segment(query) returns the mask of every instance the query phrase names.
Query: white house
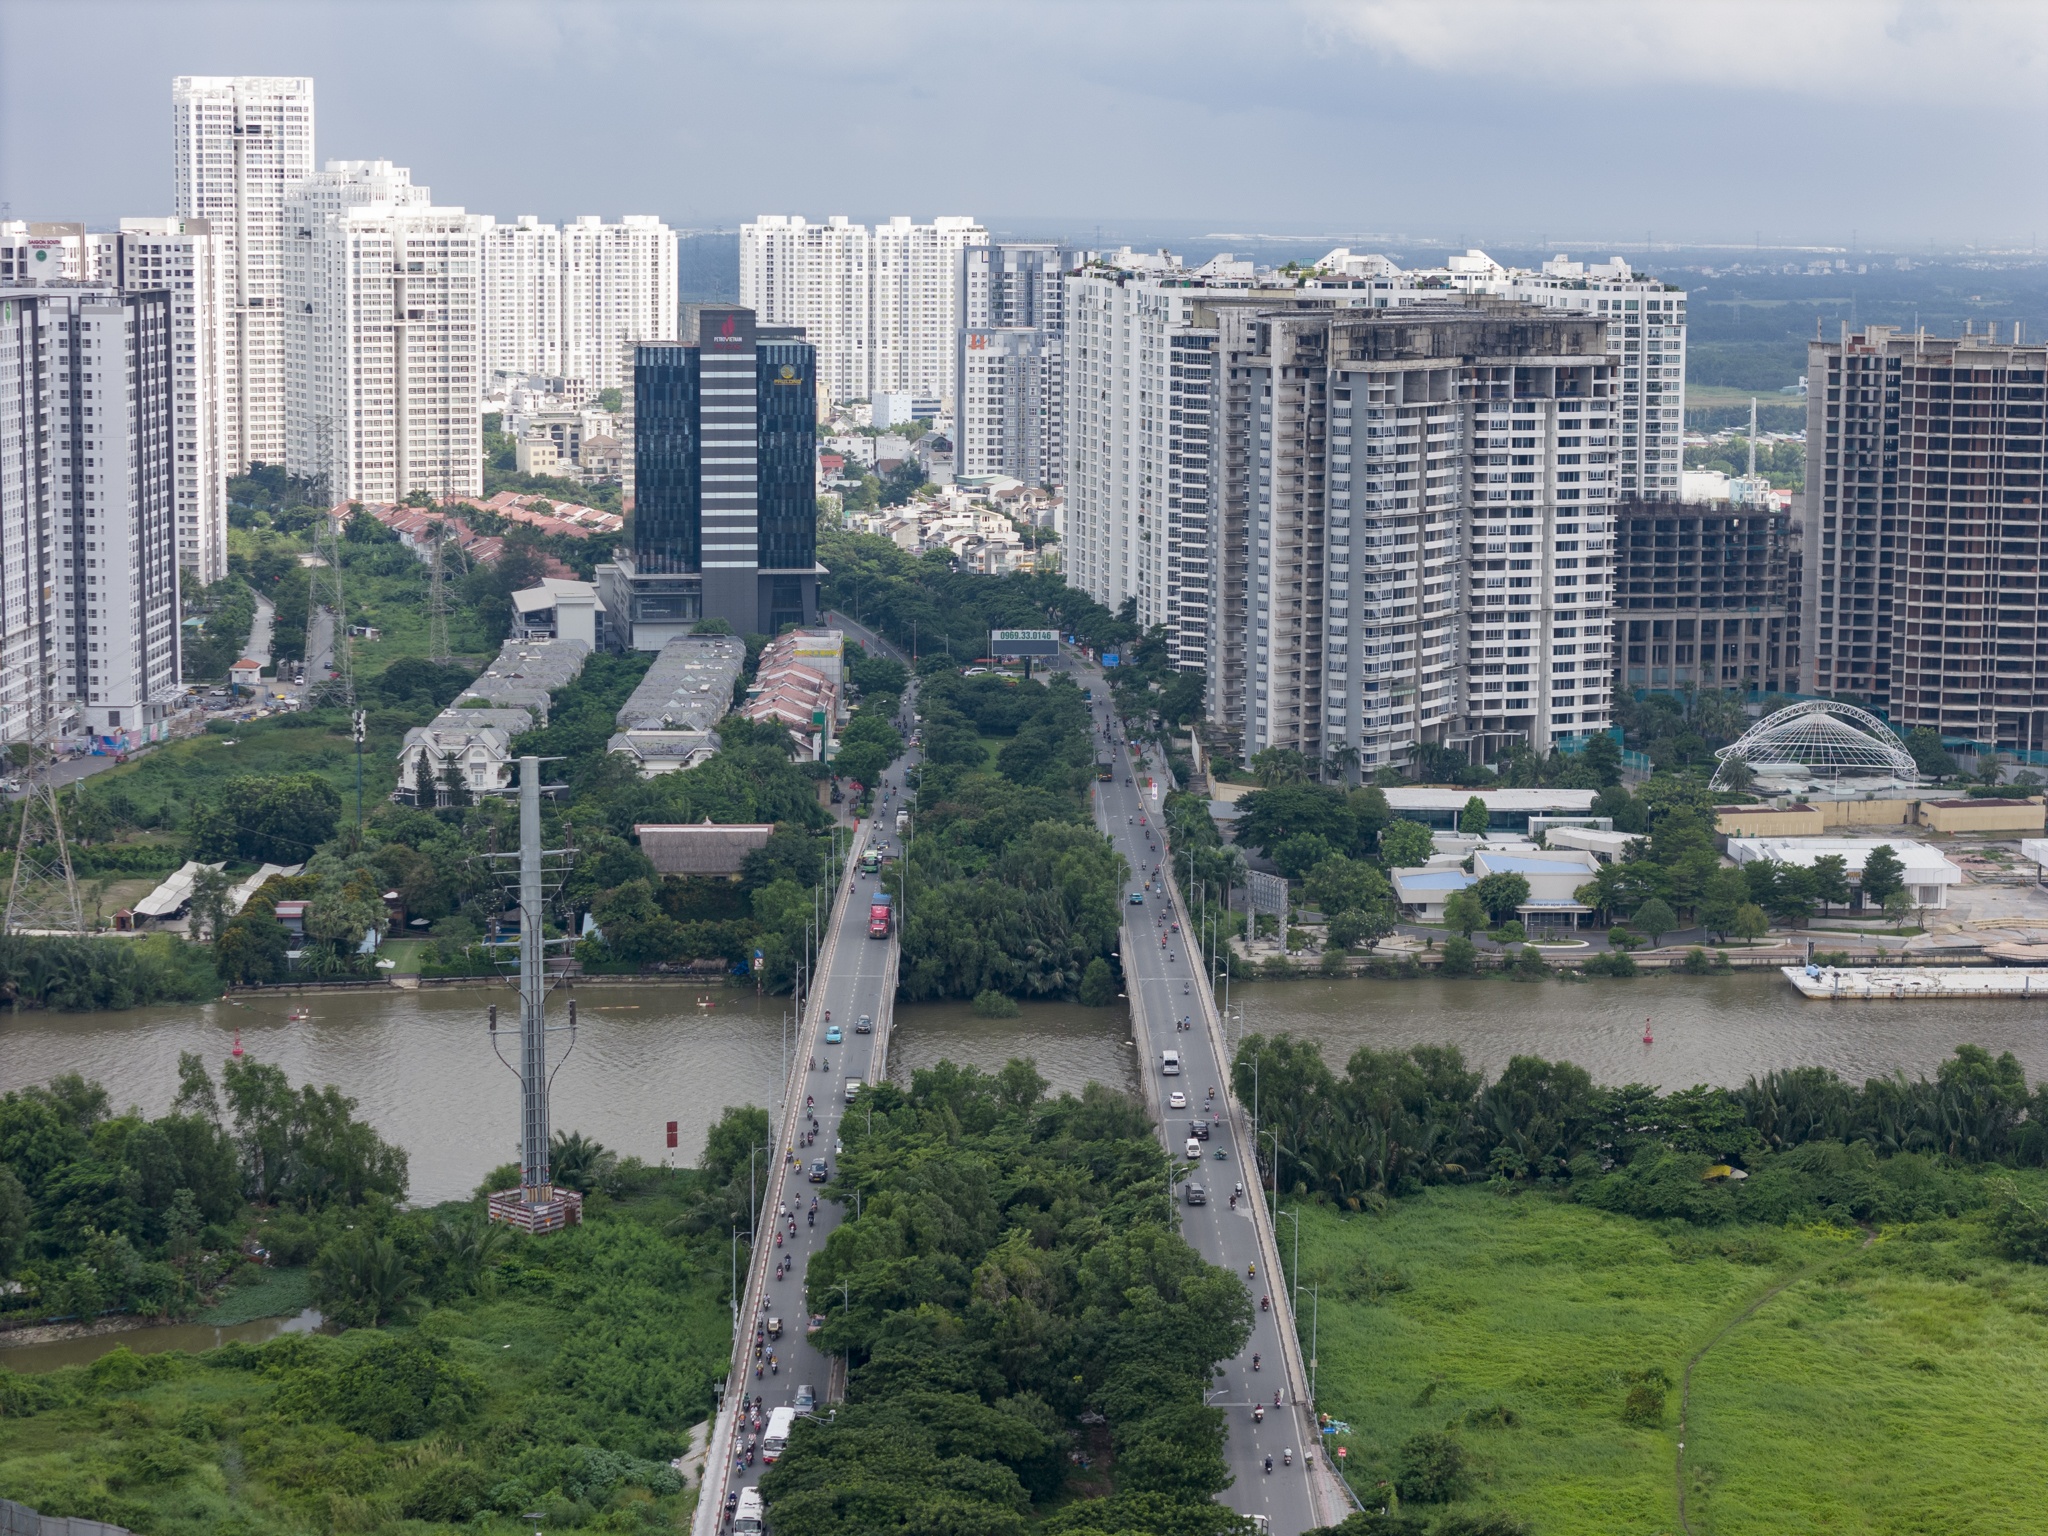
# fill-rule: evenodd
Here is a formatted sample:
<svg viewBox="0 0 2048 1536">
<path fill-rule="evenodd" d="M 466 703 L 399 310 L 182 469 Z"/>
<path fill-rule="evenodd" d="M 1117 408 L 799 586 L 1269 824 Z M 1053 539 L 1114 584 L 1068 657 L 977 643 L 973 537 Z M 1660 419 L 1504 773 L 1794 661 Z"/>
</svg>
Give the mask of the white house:
<svg viewBox="0 0 2048 1536">
<path fill-rule="evenodd" d="M 401 803 L 431 808 L 451 803 L 451 787 L 447 775 L 452 764 L 469 797 L 502 793 L 512 787 L 510 742 L 533 727 L 533 716 L 525 709 L 465 708 L 457 707 L 442 711 L 426 726 L 408 729 L 401 749 L 398 784 L 391 798 Z M 427 791 L 422 796 L 420 772 L 425 759 Z"/>
<path fill-rule="evenodd" d="M 1910 839 L 1872 838 L 1792 837 L 1729 838 L 1726 853 L 1740 866 L 1766 859 L 1810 869 L 1821 856 L 1835 855 L 1843 858 L 1852 892 L 1852 905 L 1861 905 L 1861 874 L 1870 855 L 1878 846 L 1889 846 L 1904 866 L 1903 878 L 1906 893 L 1916 907 L 1945 909 L 1947 889 L 1962 882 L 1962 870 L 1933 846 Z"/>
</svg>

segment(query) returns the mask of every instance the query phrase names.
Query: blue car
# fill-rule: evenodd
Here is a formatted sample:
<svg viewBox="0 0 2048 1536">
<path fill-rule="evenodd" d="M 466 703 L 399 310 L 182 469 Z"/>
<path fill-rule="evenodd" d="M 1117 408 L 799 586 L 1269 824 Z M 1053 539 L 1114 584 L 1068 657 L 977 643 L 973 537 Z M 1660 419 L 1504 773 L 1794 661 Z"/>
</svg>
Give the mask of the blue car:
<svg viewBox="0 0 2048 1536">
<path fill-rule="evenodd" d="M 1128 903 L 1134 906 L 1143 904 L 1144 899 L 1142 891 L 1132 891 L 1128 898 Z"/>
<path fill-rule="evenodd" d="M 826 1044 L 839 1044 L 842 1039 L 842 1032 L 836 1024 L 827 1027 L 824 1038 Z"/>
</svg>

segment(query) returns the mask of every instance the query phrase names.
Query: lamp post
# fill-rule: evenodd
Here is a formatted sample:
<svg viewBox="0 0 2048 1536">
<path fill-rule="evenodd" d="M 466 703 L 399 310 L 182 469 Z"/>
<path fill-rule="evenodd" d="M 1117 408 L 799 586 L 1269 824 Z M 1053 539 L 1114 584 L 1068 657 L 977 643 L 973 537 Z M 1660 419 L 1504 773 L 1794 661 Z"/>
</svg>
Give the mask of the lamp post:
<svg viewBox="0 0 2048 1536">
<path fill-rule="evenodd" d="M 1309 1359 L 1310 1377 L 1310 1408 L 1313 1416 L 1316 1399 L 1316 1387 L 1317 1355 L 1319 1332 L 1319 1286 L 1302 1287 L 1297 1283 L 1293 1290 L 1297 1296 L 1301 1289 L 1308 1288 L 1312 1297 L 1312 1329 L 1311 1350 Z"/>
<path fill-rule="evenodd" d="M 1276 1210 L 1276 1216 L 1285 1216 L 1294 1223 L 1294 1235 L 1292 1271 L 1293 1279 L 1290 1283 L 1298 1290 L 1299 1236 L 1299 1218 L 1297 1210 Z"/>
</svg>

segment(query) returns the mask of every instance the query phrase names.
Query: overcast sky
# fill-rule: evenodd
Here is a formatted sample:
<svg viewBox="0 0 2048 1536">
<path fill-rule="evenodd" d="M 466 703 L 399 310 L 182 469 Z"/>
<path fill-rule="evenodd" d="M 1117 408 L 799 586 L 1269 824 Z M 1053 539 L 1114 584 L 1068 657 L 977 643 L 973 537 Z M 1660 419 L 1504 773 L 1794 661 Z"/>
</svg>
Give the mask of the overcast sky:
<svg viewBox="0 0 2048 1536">
<path fill-rule="evenodd" d="M 1095 0 L 762 0 L 643 1 L 0 0 L 0 195 L 15 217 L 112 219 L 171 210 L 169 83 L 176 73 L 313 75 L 319 158 L 388 158 L 410 167 L 442 202 L 500 215 L 653 212 L 687 228 L 727 227 L 758 212 L 977 215 L 994 228 L 1085 235 L 1134 229 L 1322 233 L 1347 240 L 1639 248 L 1644 242 L 2029 247 L 2042 221 L 2048 4 L 1976 0 Z"/>
</svg>

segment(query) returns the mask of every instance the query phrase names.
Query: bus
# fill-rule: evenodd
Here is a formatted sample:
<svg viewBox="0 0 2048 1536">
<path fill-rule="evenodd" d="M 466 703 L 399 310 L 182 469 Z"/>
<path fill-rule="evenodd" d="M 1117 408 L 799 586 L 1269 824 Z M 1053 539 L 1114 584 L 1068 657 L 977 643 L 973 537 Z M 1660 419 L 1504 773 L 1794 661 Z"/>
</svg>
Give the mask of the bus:
<svg viewBox="0 0 2048 1536">
<path fill-rule="evenodd" d="M 757 1488 L 749 1487 L 740 1490 L 731 1526 L 732 1536 L 763 1536 L 766 1530 L 762 1498 Z"/>
<path fill-rule="evenodd" d="M 795 1418 L 795 1411 L 792 1406 L 785 1405 L 774 1408 L 771 1412 L 763 1441 L 763 1459 L 769 1463 L 775 1462 L 785 1449 Z"/>
<path fill-rule="evenodd" d="M 874 877 L 878 873 L 880 866 L 880 856 L 877 850 L 871 847 L 863 852 L 860 861 L 860 872 L 865 877 Z"/>
</svg>

